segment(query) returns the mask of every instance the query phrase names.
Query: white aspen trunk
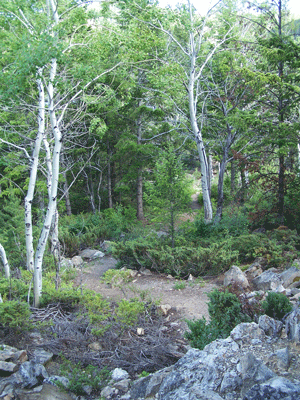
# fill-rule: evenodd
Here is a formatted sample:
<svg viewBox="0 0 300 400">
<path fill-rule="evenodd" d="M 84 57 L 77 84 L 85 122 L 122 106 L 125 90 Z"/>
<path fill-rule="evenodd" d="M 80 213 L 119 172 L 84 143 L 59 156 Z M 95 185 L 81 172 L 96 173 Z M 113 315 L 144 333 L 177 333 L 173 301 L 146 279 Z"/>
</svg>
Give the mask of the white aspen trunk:
<svg viewBox="0 0 300 400">
<path fill-rule="evenodd" d="M 206 222 L 208 223 L 212 221 L 213 214 L 209 190 L 210 189 L 209 182 L 209 168 L 205 149 L 204 145 L 201 131 L 198 126 L 197 120 L 197 116 L 196 112 L 197 102 L 194 95 L 195 85 L 195 77 L 196 59 L 195 48 L 193 36 L 191 33 L 190 38 L 190 48 L 191 52 L 190 61 L 190 71 L 188 89 L 189 110 L 191 127 L 194 135 L 200 160 L 201 180 L 203 198 L 204 208 L 204 217 Z"/>
<path fill-rule="evenodd" d="M 51 63 L 49 85 L 48 83 L 49 106 L 49 113 L 53 137 L 54 137 L 54 147 L 52 159 L 52 172 L 51 187 L 48 206 L 44 222 L 36 250 L 34 262 L 34 301 L 35 307 L 38 307 L 40 298 L 42 291 L 42 263 L 45 250 L 54 214 L 56 210 L 57 193 L 58 187 L 60 154 L 62 146 L 61 133 L 58 124 L 54 108 L 54 102 L 53 95 L 54 97 L 53 83 L 56 73 L 57 64 L 56 59 L 52 59 Z"/>
<path fill-rule="evenodd" d="M 32 220 L 32 204 L 36 182 L 38 167 L 38 163 L 40 150 L 45 131 L 45 102 L 44 87 L 41 76 L 43 71 L 39 68 L 38 75 L 40 76 L 37 80 L 37 84 L 39 93 L 38 110 L 38 131 L 35 142 L 34 147 L 32 158 L 28 188 L 26 197 L 25 198 L 25 232 L 26 242 L 27 264 L 27 270 L 34 272 L 34 252 L 33 243 Z"/>
<path fill-rule="evenodd" d="M 4 247 L 0 244 L 0 256 L 2 260 L 4 268 L 5 274 L 5 276 L 8 280 L 10 276 L 10 267 L 7 259 L 6 254 Z"/>
</svg>

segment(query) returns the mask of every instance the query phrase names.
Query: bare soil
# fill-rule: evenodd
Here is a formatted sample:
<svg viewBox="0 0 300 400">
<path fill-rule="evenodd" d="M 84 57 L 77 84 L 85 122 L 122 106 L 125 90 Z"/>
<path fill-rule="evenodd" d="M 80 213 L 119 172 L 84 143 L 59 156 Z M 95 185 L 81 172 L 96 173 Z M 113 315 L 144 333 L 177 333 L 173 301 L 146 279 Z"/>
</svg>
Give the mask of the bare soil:
<svg viewBox="0 0 300 400">
<path fill-rule="evenodd" d="M 140 272 L 135 276 L 131 282 L 115 286 L 109 285 L 101 281 L 102 276 L 108 269 L 115 268 L 117 260 L 109 256 L 106 256 L 101 259 L 86 264 L 81 273 L 76 280 L 76 285 L 82 285 L 86 288 L 102 294 L 104 298 L 114 301 L 118 301 L 124 298 L 143 297 L 151 298 L 152 301 L 159 302 L 160 305 L 167 305 L 171 306 L 171 313 L 176 316 L 176 320 L 183 321 L 187 319 L 198 319 L 202 317 L 209 318 L 207 305 L 208 299 L 207 294 L 219 285 L 218 279 L 199 280 L 194 278 L 187 281 L 181 281 L 169 276 L 148 271 Z"/>
</svg>

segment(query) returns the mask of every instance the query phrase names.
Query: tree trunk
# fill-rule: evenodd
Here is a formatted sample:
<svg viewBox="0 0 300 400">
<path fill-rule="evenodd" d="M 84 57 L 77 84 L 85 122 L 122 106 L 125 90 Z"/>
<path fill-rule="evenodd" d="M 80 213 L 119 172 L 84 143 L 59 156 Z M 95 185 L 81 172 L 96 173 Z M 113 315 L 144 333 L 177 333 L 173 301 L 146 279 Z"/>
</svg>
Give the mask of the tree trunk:
<svg viewBox="0 0 300 400">
<path fill-rule="evenodd" d="M 222 161 L 221 161 L 220 165 L 218 183 L 218 191 L 217 208 L 215 217 L 214 222 L 216 224 L 220 222 L 222 217 L 223 206 L 224 198 L 224 177 L 226 169 L 227 160 L 228 154 L 228 149 L 223 155 Z"/>
<path fill-rule="evenodd" d="M 37 176 L 39 155 L 42 141 L 45 133 L 45 102 L 44 87 L 41 76 L 42 76 L 42 71 L 43 70 L 39 69 L 37 83 L 39 95 L 38 108 L 38 130 L 34 146 L 31 165 L 30 170 L 30 174 L 27 193 L 25 199 L 25 231 L 26 243 L 27 265 L 27 269 L 32 272 L 34 271 L 34 253 L 33 242 L 32 219 L 32 205 L 34 194 Z"/>
<path fill-rule="evenodd" d="M 138 167 L 137 176 L 137 190 L 136 194 L 137 202 L 137 219 L 141 221 L 145 220 L 144 219 L 143 208 L 143 184 L 142 167 Z M 139 146 L 143 145 L 141 144 L 142 134 L 142 118 L 140 115 L 137 122 L 137 145 Z M 141 106 L 141 102 L 139 102 L 138 106 L 140 107 Z"/>
<path fill-rule="evenodd" d="M 51 63 L 50 76 L 48 87 L 49 105 L 49 114 L 53 137 L 54 137 L 54 146 L 52 160 L 52 173 L 50 197 L 44 222 L 36 250 L 34 265 L 34 303 L 35 307 L 38 307 L 40 298 L 42 291 L 42 263 L 45 250 L 54 214 L 56 210 L 57 192 L 58 188 L 59 174 L 60 156 L 62 145 L 61 133 L 58 124 L 54 108 L 54 97 L 53 83 L 56 76 L 56 72 L 57 64 L 56 59 L 52 59 Z"/>
<path fill-rule="evenodd" d="M 235 160 L 232 160 L 231 162 L 231 166 L 230 170 L 231 174 L 231 195 L 233 195 L 236 189 L 236 171 Z"/>
<path fill-rule="evenodd" d="M 278 185 L 278 221 L 280 225 L 284 225 L 284 193 L 285 185 L 284 178 L 285 172 L 284 157 L 283 155 L 279 157 L 279 164 Z"/>
<path fill-rule="evenodd" d="M 202 134 L 198 126 L 197 119 L 196 109 L 197 105 L 195 99 L 194 93 L 195 79 L 195 67 L 196 61 L 195 52 L 193 51 L 191 58 L 190 72 L 188 88 L 189 110 L 190 117 L 190 121 L 194 135 L 197 147 L 200 162 L 201 180 L 202 190 L 204 209 L 204 217 L 206 222 L 208 223 L 212 221 L 212 208 L 209 190 L 209 170 L 207 158 L 202 136 Z M 191 36 L 191 41 L 193 41 L 192 34 Z M 191 49 L 194 49 L 194 46 L 191 46 Z"/>
<path fill-rule="evenodd" d="M 5 276 L 8 280 L 10 276 L 10 269 L 9 264 L 7 260 L 6 253 L 4 248 L 0 243 L 0 256 L 2 260 L 3 265 L 5 273 Z"/>
<path fill-rule="evenodd" d="M 112 185 L 111 172 L 111 168 L 110 159 L 108 162 L 108 170 L 107 174 L 108 184 L 108 207 L 112 209 L 113 208 L 112 193 Z"/>
</svg>

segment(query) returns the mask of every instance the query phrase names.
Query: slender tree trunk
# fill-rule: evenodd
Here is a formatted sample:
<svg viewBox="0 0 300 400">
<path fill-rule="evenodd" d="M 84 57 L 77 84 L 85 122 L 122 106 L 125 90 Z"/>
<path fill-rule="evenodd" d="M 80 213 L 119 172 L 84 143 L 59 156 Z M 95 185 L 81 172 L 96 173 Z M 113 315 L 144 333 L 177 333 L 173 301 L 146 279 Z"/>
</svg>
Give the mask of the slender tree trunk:
<svg viewBox="0 0 300 400">
<path fill-rule="evenodd" d="M 42 262 L 54 214 L 56 210 L 56 206 L 59 175 L 60 156 L 62 145 L 62 140 L 60 131 L 54 108 L 54 96 L 53 83 L 56 76 L 56 72 L 57 64 L 56 59 L 52 59 L 51 63 L 49 85 L 48 83 L 49 106 L 49 114 L 52 131 L 54 139 L 54 146 L 52 160 L 52 175 L 51 188 L 49 202 L 44 222 L 37 246 L 34 263 L 34 303 L 36 307 L 38 307 L 42 289 Z"/>
<path fill-rule="evenodd" d="M 231 162 L 231 166 L 230 170 L 231 174 L 231 194 L 232 196 L 236 189 L 236 171 L 235 160 L 232 160 Z"/>
<path fill-rule="evenodd" d="M 212 208 L 209 190 L 209 170 L 207 158 L 201 131 L 198 126 L 197 119 L 196 108 L 197 106 L 194 95 L 195 79 L 195 71 L 196 57 L 194 51 L 191 56 L 191 65 L 190 72 L 188 89 L 189 107 L 190 120 L 196 143 L 199 157 L 200 161 L 201 181 L 203 198 L 204 208 L 204 217 L 206 222 L 211 222 L 213 213 L 212 212 Z M 193 44 L 190 48 L 194 48 Z M 192 35 L 191 36 L 191 40 L 193 40 Z"/>
<path fill-rule="evenodd" d="M 7 259 L 6 254 L 4 247 L 0 244 L 0 257 L 1 257 L 4 269 L 5 275 L 5 276 L 8 280 L 10 276 L 10 267 Z"/>
<path fill-rule="evenodd" d="M 37 83 L 39 95 L 38 106 L 38 130 L 35 142 L 34 147 L 30 169 L 30 174 L 27 193 L 25 199 L 25 232 L 26 242 L 27 264 L 27 269 L 32 272 L 34 271 L 34 253 L 33 242 L 32 219 L 32 205 L 34 194 L 37 176 L 39 155 L 42 141 L 45 133 L 45 102 L 44 87 L 41 76 L 42 76 L 42 69 L 39 69 Z"/>
<path fill-rule="evenodd" d="M 212 156 L 210 153 L 208 156 L 208 172 L 209 170 L 208 177 L 208 185 L 209 195 L 211 198 L 211 189 L 213 178 L 213 173 L 212 160 Z"/>
<path fill-rule="evenodd" d="M 69 191 L 69 187 L 67 177 L 65 161 L 64 153 L 62 150 L 61 157 L 61 162 L 64 167 L 64 169 L 62 173 L 64 181 L 63 184 L 64 196 L 66 208 L 66 212 L 67 216 L 71 216 L 72 214 L 71 204 L 70 200 Z"/>
<path fill-rule="evenodd" d="M 284 157 L 283 155 L 279 157 L 279 164 L 278 185 L 278 221 L 280 225 L 284 225 L 284 203 L 285 177 L 285 172 Z"/>
<path fill-rule="evenodd" d="M 109 159 L 108 166 L 108 171 L 107 175 L 108 181 L 108 206 L 109 208 L 113 208 L 112 193 L 112 187 L 111 170 L 111 166 L 110 161 Z"/>
<path fill-rule="evenodd" d="M 224 152 L 222 160 L 220 164 L 219 174 L 218 183 L 218 191 L 217 208 L 215 217 L 214 222 L 215 224 L 220 222 L 222 217 L 223 206 L 224 200 L 224 177 L 226 169 L 227 160 L 228 154 L 228 150 Z"/>
<path fill-rule="evenodd" d="M 137 173 L 137 192 L 136 197 L 137 195 L 137 219 L 141 221 L 145 220 L 144 219 L 143 208 L 143 184 L 142 167 L 139 167 Z M 137 145 L 139 146 L 143 145 L 141 144 L 142 134 L 142 118 L 140 115 L 137 122 Z M 141 102 L 139 102 L 139 107 L 141 104 Z"/>
</svg>

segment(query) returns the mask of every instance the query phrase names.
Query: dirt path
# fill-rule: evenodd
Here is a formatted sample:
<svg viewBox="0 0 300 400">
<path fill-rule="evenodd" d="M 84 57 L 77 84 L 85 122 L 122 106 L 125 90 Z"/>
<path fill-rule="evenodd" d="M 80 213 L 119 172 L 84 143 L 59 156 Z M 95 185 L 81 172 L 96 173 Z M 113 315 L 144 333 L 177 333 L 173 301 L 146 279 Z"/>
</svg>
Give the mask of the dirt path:
<svg viewBox="0 0 300 400">
<path fill-rule="evenodd" d="M 165 275 L 147 272 L 147 274 L 142 273 L 138 273 L 131 282 L 120 287 L 112 287 L 100 281 L 101 278 L 106 271 L 111 268 L 115 268 L 116 260 L 106 255 L 104 258 L 88 263 L 83 269 L 82 277 L 77 277 L 77 284 L 80 284 L 80 278 L 85 287 L 103 295 L 102 297 L 115 301 L 125 298 L 139 297 L 143 296 L 150 297 L 153 301 L 158 301 L 162 304 L 169 304 L 172 308 L 172 312 L 178 314 L 178 319 L 198 319 L 205 316 L 208 320 L 207 293 L 217 286 L 215 282 L 194 280 L 192 281 L 180 281 Z M 179 284 L 185 284 L 184 288 L 178 289 Z"/>
</svg>

